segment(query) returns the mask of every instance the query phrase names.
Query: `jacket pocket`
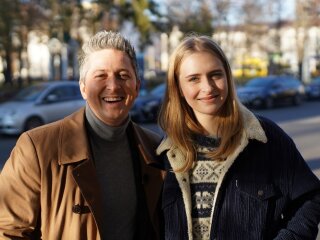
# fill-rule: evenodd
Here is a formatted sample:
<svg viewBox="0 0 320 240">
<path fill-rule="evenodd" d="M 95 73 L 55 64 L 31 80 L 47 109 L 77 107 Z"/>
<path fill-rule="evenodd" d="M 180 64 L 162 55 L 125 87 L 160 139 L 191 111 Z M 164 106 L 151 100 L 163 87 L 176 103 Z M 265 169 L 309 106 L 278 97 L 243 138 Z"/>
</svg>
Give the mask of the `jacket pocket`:
<svg viewBox="0 0 320 240">
<path fill-rule="evenodd" d="M 276 194 L 274 187 L 272 184 L 263 184 L 255 183 L 239 182 L 241 183 L 237 183 L 238 191 L 239 189 L 240 193 L 247 195 L 249 197 L 254 198 L 260 200 L 266 200 L 275 196 Z"/>
<path fill-rule="evenodd" d="M 235 200 L 233 204 L 239 208 L 235 209 L 233 214 L 237 222 L 241 222 L 243 226 L 247 226 L 243 229 L 243 233 L 247 240 L 252 239 L 256 240 L 264 239 L 265 234 L 264 232 L 267 226 L 269 217 L 273 214 L 273 205 L 276 195 L 275 187 L 271 184 L 266 183 L 248 182 L 237 182 L 237 189 L 235 195 Z"/>
</svg>

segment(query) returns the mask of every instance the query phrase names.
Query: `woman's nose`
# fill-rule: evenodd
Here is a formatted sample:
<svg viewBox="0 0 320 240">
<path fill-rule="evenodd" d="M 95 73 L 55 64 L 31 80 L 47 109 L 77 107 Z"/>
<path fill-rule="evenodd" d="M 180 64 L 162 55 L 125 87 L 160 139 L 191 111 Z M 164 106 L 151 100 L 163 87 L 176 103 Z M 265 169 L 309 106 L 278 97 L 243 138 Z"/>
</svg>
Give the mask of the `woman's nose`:
<svg viewBox="0 0 320 240">
<path fill-rule="evenodd" d="M 211 92 L 212 90 L 213 88 L 214 90 L 214 85 L 213 81 L 207 78 L 206 78 L 202 80 L 201 89 L 204 92 Z"/>
</svg>

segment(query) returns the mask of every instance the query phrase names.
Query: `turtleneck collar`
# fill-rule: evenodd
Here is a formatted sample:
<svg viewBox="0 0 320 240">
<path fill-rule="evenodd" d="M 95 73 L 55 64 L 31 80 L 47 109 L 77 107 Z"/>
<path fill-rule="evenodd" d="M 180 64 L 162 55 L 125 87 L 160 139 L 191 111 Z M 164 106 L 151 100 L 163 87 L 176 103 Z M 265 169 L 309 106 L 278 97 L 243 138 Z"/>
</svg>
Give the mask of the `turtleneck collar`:
<svg viewBox="0 0 320 240">
<path fill-rule="evenodd" d="M 127 127 L 130 121 L 130 120 L 129 116 L 126 121 L 120 126 L 116 127 L 107 125 L 99 119 L 98 118 L 93 112 L 87 102 L 85 110 L 85 115 L 88 122 L 94 132 L 100 137 L 105 140 L 112 141 L 118 140 L 123 138 L 125 136 Z"/>
</svg>

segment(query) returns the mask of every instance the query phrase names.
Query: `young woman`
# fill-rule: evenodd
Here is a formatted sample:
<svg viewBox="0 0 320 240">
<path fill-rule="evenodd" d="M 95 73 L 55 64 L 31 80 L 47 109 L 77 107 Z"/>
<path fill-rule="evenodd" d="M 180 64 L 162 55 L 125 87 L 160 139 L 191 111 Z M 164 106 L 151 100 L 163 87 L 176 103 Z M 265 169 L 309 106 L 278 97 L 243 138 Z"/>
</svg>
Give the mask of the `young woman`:
<svg viewBox="0 0 320 240">
<path fill-rule="evenodd" d="M 308 167 L 291 138 L 273 122 L 260 116 L 256 116 L 238 102 L 229 62 L 221 49 L 211 38 L 203 36 L 189 36 L 183 40 L 173 53 L 170 60 L 164 103 L 160 112 L 159 123 L 167 135 L 158 148 L 157 153 L 163 157 L 164 166 L 167 172 L 164 185 L 162 205 L 165 222 L 165 239 L 212 239 L 226 240 L 292 239 L 316 239 L 320 217 L 320 182 Z"/>
</svg>

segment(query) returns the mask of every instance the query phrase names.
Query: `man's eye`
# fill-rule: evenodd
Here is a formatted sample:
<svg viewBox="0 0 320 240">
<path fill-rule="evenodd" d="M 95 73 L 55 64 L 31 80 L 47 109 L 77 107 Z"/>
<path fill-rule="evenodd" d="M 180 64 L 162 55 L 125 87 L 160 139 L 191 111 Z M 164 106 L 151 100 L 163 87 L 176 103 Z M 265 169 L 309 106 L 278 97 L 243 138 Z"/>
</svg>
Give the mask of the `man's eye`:
<svg viewBox="0 0 320 240">
<path fill-rule="evenodd" d="M 105 78 L 105 75 L 103 74 L 99 75 L 96 75 L 95 78 L 97 79 L 101 79 Z"/>
<path fill-rule="evenodd" d="M 121 74 L 119 75 L 120 79 L 126 80 L 130 78 L 131 77 L 127 74 Z"/>
</svg>

